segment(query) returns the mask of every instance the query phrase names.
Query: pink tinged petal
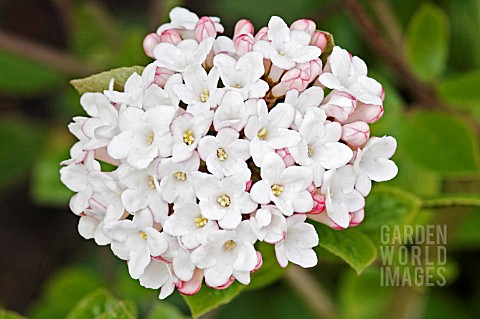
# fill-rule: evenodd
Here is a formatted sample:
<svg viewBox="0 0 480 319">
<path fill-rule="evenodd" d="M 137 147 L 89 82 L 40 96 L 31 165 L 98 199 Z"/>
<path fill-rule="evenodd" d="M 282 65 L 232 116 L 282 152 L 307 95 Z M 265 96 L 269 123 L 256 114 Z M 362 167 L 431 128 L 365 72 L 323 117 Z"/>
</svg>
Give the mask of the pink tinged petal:
<svg viewBox="0 0 480 319">
<path fill-rule="evenodd" d="M 316 25 L 314 21 L 307 19 L 300 19 L 295 21 L 290 25 L 290 29 L 293 30 L 305 31 L 306 32 L 310 35 L 313 35 L 316 29 Z"/>
<path fill-rule="evenodd" d="M 268 27 L 262 27 L 257 33 L 254 38 L 256 42 L 260 41 L 264 41 L 268 40 Z"/>
<path fill-rule="evenodd" d="M 131 147 L 132 149 L 134 134 L 130 131 L 125 131 L 114 137 L 107 147 L 108 154 L 115 159 L 124 159 L 128 157 Z"/>
<path fill-rule="evenodd" d="M 275 244 L 275 253 L 277 260 L 279 264 L 282 268 L 286 268 L 288 264 L 288 260 L 286 251 L 283 242 L 284 241 Z"/>
<path fill-rule="evenodd" d="M 253 34 L 254 32 L 254 27 L 251 21 L 245 19 L 241 19 L 235 24 L 234 31 L 234 38 L 235 38 L 243 34 Z"/>
<path fill-rule="evenodd" d="M 208 268 L 204 270 L 206 284 L 212 287 L 216 287 L 221 286 L 228 282 L 233 272 L 233 268 L 231 264 L 218 262 L 214 267 Z"/>
<path fill-rule="evenodd" d="M 257 259 L 257 263 L 256 265 L 252 271 L 253 272 L 258 271 L 256 270 L 260 269 L 263 264 L 263 260 L 262 255 L 259 251 L 256 251 Z"/>
<path fill-rule="evenodd" d="M 313 45 L 321 49 L 321 50 L 323 53 L 326 49 L 328 42 L 327 38 L 325 33 L 321 31 L 315 31 L 312 36 L 310 43 L 310 45 Z"/>
<path fill-rule="evenodd" d="M 253 47 L 255 43 L 252 35 L 250 34 L 241 34 L 241 35 L 236 38 L 235 37 L 234 43 L 235 47 L 235 51 L 241 56 L 253 50 Z"/>
<path fill-rule="evenodd" d="M 160 35 L 160 41 L 165 43 L 169 43 L 175 45 L 176 45 L 182 41 L 182 37 L 181 36 L 176 30 L 172 29 L 170 29 L 163 31 Z M 153 49 L 152 51 L 152 56 L 153 54 Z"/>
<path fill-rule="evenodd" d="M 198 42 L 200 42 L 209 37 L 215 37 L 217 33 L 213 20 L 209 17 L 204 16 L 199 19 L 195 27 L 194 31 L 195 37 Z"/>
<path fill-rule="evenodd" d="M 130 276 L 134 279 L 139 279 L 139 277 L 143 274 L 145 269 L 148 265 L 150 262 L 150 255 L 144 250 L 143 250 L 139 252 L 135 251 L 130 252 L 129 257 L 130 257 L 128 261 L 128 268 Z"/>
<path fill-rule="evenodd" d="M 354 212 L 351 213 L 351 221 L 349 226 L 352 227 L 358 226 L 363 220 L 364 218 L 364 213 L 365 215 L 364 209 L 361 209 L 361 210 Z"/>
<path fill-rule="evenodd" d="M 366 104 L 359 101 L 356 104 L 355 110 L 348 118 L 348 122 L 361 121 L 368 123 L 373 123 L 379 120 L 382 116 L 384 112 L 384 109 L 382 105 L 378 105 Z"/>
<path fill-rule="evenodd" d="M 271 201 L 270 199 L 270 195 L 271 191 L 270 186 L 266 181 L 262 180 L 257 182 L 252 186 L 250 193 L 251 199 L 260 204 L 267 204 Z"/>
<path fill-rule="evenodd" d="M 202 285 L 204 274 L 203 270 L 199 269 L 200 268 L 195 268 L 194 273 L 192 279 L 188 281 L 184 281 L 176 283 L 176 286 L 180 293 L 184 295 L 190 296 L 196 294 L 200 289 Z"/>
<path fill-rule="evenodd" d="M 213 287 L 211 287 L 217 290 L 222 290 L 226 289 L 231 286 L 234 282 L 235 281 L 235 277 L 232 275 L 225 283 L 219 286 Z"/>
</svg>

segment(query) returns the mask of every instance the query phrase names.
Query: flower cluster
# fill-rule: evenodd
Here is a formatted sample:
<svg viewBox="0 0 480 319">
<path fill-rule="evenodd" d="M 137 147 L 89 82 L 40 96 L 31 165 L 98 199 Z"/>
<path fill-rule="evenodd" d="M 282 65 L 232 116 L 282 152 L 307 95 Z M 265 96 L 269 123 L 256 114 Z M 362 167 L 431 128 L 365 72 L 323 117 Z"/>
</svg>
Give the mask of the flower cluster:
<svg viewBox="0 0 480 319">
<path fill-rule="evenodd" d="M 365 62 L 338 46 L 330 48 L 327 34 L 317 30 L 314 21 L 301 19 L 289 26 L 279 17 L 272 17 L 267 26 L 255 33 L 251 22 L 243 19 L 236 24 L 233 37 L 217 36 L 224 31 L 217 17 L 200 17 L 184 8 L 174 8 L 170 14 L 171 21 L 144 39 L 144 51 L 156 61 L 146 67 L 141 75 L 134 73 L 126 81 L 123 92 L 113 91 L 113 85 L 102 93 L 85 93 L 79 100 L 89 117 L 75 117 L 68 129 L 80 140 L 71 148 L 71 159 L 62 163 L 61 180 L 75 193 L 70 202 L 71 211 L 80 216 L 78 227 L 80 235 L 101 245 L 109 245 L 116 256 L 127 261 L 130 275 L 146 288 L 161 289 L 160 298 L 165 298 L 177 287 L 182 294 L 192 295 L 199 290 L 203 281 L 210 287 L 223 290 L 236 280 L 246 285 L 250 283 L 250 274 L 262 266 L 262 257 L 254 245 L 258 240 L 274 245 L 279 264 L 285 268 L 289 262 L 305 267 L 316 266 L 317 258 L 313 248 L 320 240 L 313 226 L 305 220 L 309 218 L 337 229 L 358 225 L 364 218 L 364 203 L 373 183 L 392 179 L 397 173 L 397 167 L 390 159 L 397 147 L 394 137 L 370 137 L 369 125 L 382 117 L 384 92 L 380 84 L 368 76 Z M 331 51 L 325 66 L 319 56 L 327 51 Z"/>
</svg>

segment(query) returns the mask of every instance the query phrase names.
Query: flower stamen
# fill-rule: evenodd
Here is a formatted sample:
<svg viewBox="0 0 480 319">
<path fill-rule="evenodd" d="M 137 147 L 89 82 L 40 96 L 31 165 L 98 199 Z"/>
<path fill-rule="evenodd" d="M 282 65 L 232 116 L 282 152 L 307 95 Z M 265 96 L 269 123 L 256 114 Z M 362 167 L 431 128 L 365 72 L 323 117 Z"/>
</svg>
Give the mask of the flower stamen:
<svg viewBox="0 0 480 319">
<path fill-rule="evenodd" d="M 196 227 L 199 228 L 203 227 L 208 223 L 208 219 L 207 219 L 204 217 L 196 217 L 198 218 L 194 218 L 195 224 Z"/>
<path fill-rule="evenodd" d="M 154 134 L 153 132 L 149 132 L 147 135 L 147 143 L 150 145 L 152 145 L 154 141 Z"/>
<path fill-rule="evenodd" d="M 266 127 L 264 127 L 260 129 L 257 133 L 257 135 L 258 139 L 263 140 L 265 139 L 268 134 L 268 129 L 267 131 Z"/>
<path fill-rule="evenodd" d="M 229 196 L 227 195 L 222 195 L 217 198 L 217 202 L 223 207 L 229 207 L 231 203 L 231 200 Z"/>
<path fill-rule="evenodd" d="M 173 175 L 177 180 L 184 181 L 186 180 L 186 173 L 181 171 L 178 171 L 173 174 Z"/>
<path fill-rule="evenodd" d="M 203 93 L 200 95 L 201 99 L 201 102 L 206 103 L 210 95 L 210 94 L 209 90 L 205 89 Z"/>
<path fill-rule="evenodd" d="M 147 234 L 146 233 L 142 231 L 139 235 L 140 238 L 144 240 L 148 239 L 147 238 Z"/>
<path fill-rule="evenodd" d="M 189 129 L 189 130 L 184 133 L 183 134 L 183 140 L 185 144 L 190 145 L 194 143 L 195 139 L 194 135 L 193 134 L 192 130 Z"/>
<path fill-rule="evenodd" d="M 217 158 L 221 161 L 223 161 L 227 159 L 228 157 L 228 153 L 222 148 L 218 148 L 216 154 L 217 154 Z"/>
<path fill-rule="evenodd" d="M 152 176 L 150 176 L 149 178 L 148 185 L 149 183 L 149 188 L 153 190 L 154 189 L 156 189 L 156 186 L 154 181 L 154 177 Z"/>
<path fill-rule="evenodd" d="M 236 242 L 232 240 L 229 240 L 224 243 L 224 249 L 225 251 L 229 251 L 233 249 L 234 247 L 235 249 L 236 243 Z"/>
<path fill-rule="evenodd" d="M 276 196 L 280 196 L 284 190 L 283 186 L 282 186 L 278 184 L 275 184 L 271 186 L 272 193 Z"/>
</svg>

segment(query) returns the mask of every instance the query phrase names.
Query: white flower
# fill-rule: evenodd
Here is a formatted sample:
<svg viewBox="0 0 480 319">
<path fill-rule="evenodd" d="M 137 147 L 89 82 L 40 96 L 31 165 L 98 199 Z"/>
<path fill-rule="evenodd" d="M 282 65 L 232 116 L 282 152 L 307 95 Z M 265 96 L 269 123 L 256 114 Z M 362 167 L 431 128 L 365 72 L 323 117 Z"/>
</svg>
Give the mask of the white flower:
<svg viewBox="0 0 480 319">
<path fill-rule="evenodd" d="M 128 266 L 129 272 L 132 278 L 137 279 L 143 274 L 150 261 L 151 256 L 159 256 L 167 250 L 168 244 L 164 237 L 161 236 L 159 231 L 153 227 L 153 219 L 143 216 L 150 213 L 146 211 L 139 211 L 133 220 L 125 220 L 109 223 L 104 228 L 106 235 L 111 238 L 111 248 L 115 255 L 124 260 L 128 260 Z"/>
<path fill-rule="evenodd" d="M 200 156 L 206 163 L 208 171 L 217 177 L 220 178 L 234 174 L 240 170 L 249 170 L 245 161 L 250 157 L 250 142 L 247 140 L 239 139 L 239 133 L 235 130 L 231 128 L 224 128 L 217 132 L 216 136 L 204 136 L 199 143 L 198 149 Z"/>
<path fill-rule="evenodd" d="M 214 57 L 214 64 L 218 69 L 222 82 L 226 88 L 239 92 L 245 100 L 249 98 L 259 98 L 263 97 L 269 88 L 268 84 L 264 81 L 260 79 L 264 73 L 263 56 L 258 52 L 249 52 L 238 59 L 238 61 L 226 54 L 219 54 Z"/>
<path fill-rule="evenodd" d="M 161 288 L 159 296 L 160 299 L 164 299 L 173 293 L 175 288 L 175 284 L 178 280 L 173 274 L 171 268 L 171 264 L 163 261 L 152 258 L 149 263 L 144 270 L 143 274 L 139 278 L 140 284 L 144 287 L 151 289 L 157 289 Z"/>
<path fill-rule="evenodd" d="M 325 172 L 321 189 L 321 193 L 325 198 L 326 211 L 329 217 L 338 225 L 343 228 L 348 228 L 350 221 L 350 213 L 357 211 L 363 208 L 365 203 L 364 197 L 356 190 L 354 188 L 356 177 L 352 165 L 347 165 L 339 169 L 332 169 Z"/>
<path fill-rule="evenodd" d="M 231 230 L 219 230 L 211 233 L 201 245 L 191 253 L 192 262 L 199 268 L 204 269 L 205 279 L 206 284 L 211 287 L 220 287 L 228 282 L 233 275 L 237 280 L 246 285 L 250 283 L 250 273 L 255 267 L 258 261 L 256 252 L 253 245 L 257 239 L 250 229 L 249 221 L 243 221 L 235 231 Z"/>
<path fill-rule="evenodd" d="M 256 209 L 257 205 L 250 198 L 250 194 L 245 191 L 246 183 L 250 177 L 250 172 L 247 170 L 248 176 L 243 173 L 239 173 L 222 179 L 221 180 L 212 175 L 204 173 L 197 172 L 191 173 L 194 180 L 195 191 L 199 201 L 199 205 L 203 216 L 209 219 L 218 220 L 220 227 L 227 229 L 235 229 L 240 223 L 242 219 L 241 215 L 250 213 Z"/>
<path fill-rule="evenodd" d="M 292 105 L 284 103 L 280 103 L 268 112 L 267 106 L 264 100 L 259 100 L 257 104 L 257 115 L 251 116 L 245 128 L 245 134 L 247 138 L 251 140 L 250 152 L 253 160 L 257 166 L 261 166 L 264 158 L 266 154 L 273 152 L 277 149 L 292 147 L 296 145 L 300 142 L 300 135 L 295 131 L 287 129 L 292 123 L 295 115 L 295 111 Z"/>
<path fill-rule="evenodd" d="M 186 113 L 177 117 L 172 123 L 171 128 L 173 138 L 172 157 L 172 161 L 177 162 L 181 162 L 190 158 L 193 154 L 201 138 L 206 135 L 211 125 L 213 116 L 213 111 L 207 111 L 194 115 Z"/>
<path fill-rule="evenodd" d="M 178 202 L 195 202 L 196 200 L 195 194 L 193 188 L 193 183 L 191 179 L 191 172 L 198 171 L 200 164 L 200 159 L 196 151 L 192 156 L 185 161 L 179 163 L 173 162 L 171 158 L 164 159 L 159 162 L 156 171 L 160 181 L 160 187 L 164 200 L 169 203 Z"/>
<path fill-rule="evenodd" d="M 390 180 L 396 176 L 398 172 L 398 168 L 394 162 L 390 160 L 396 150 L 397 144 L 396 139 L 388 135 L 381 138 L 375 137 L 370 138 L 363 149 L 358 149 L 356 154 L 353 168 L 357 178 L 355 185 L 355 188 L 364 196 L 368 195 L 371 189 L 371 181 L 373 180 L 379 182 Z"/>
<path fill-rule="evenodd" d="M 259 240 L 272 244 L 276 243 L 284 239 L 286 234 L 287 228 L 286 220 L 282 212 L 278 210 L 275 206 L 269 205 L 262 205 L 262 207 L 256 211 L 254 216 L 250 218 L 250 223 L 253 231 L 256 235 Z"/>
<path fill-rule="evenodd" d="M 321 184 L 325 169 L 339 168 L 347 164 L 353 156 L 352 150 L 347 146 L 339 142 L 342 132 L 342 128 L 340 124 L 335 122 L 325 123 L 326 116 L 323 110 L 317 108 L 308 111 L 300 128 L 300 134 L 302 138 L 301 142 L 296 146 L 289 149 L 292 156 L 296 162 L 303 166 L 310 167 L 313 172 L 313 181 L 318 188 Z"/>
<path fill-rule="evenodd" d="M 176 277 L 182 281 L 187 281 L 191 280 L 194 274 L 195 266 L 191 260 L 189 251 L 182 246 L 180 242 L 180 238 L 172 236 L 165 232 L 161 233 L 164 235 L 168 242 L 168 250 L 159 257 L 171 263 Z"/>
<path fill-rule="evenodd" d="M 184 247 L 188 249 L 194 249 L 199 246 L 201 241 L 212 232 L 218 229 L 218 226 L 215 221 L 206 218 L 202 216 L 200 208 L 197 203 L 179 203 L 174 205 L 174 213 L 168 217 L 164 224 L 164 231 L 173 236 L 178 236 Z"/>
<path fill-rule="evenodd" d="M 285 103 L 289 104 L 293 106 L 295 110 L 295 115 L 292 127 L 298 129 L 300 126 L 307 111 L 312 108 L 318 108 L 323 99 L 324 95 L 323 89 L 316 86 L 314 86 L 307 89 L 301 93 L 297 90 L 291 90 L 287 91 L 285 98 Z"/>
<path fill-rule="evenodd" d="M 128 107 L 120 112 L 119 121 L 119 126 L 121 133 L 115 136 L 108 145 L 107 149 L 110 156 L 115 159 L 125 159 L 131 165 L 139 169 L 146 168 L 157 156 L 166 157 L 171 154 L 171 139 L 169 127 L 176 113 L 176 109 L 173 106 L 163 105 L 151 108 L 146 111 L 133 107 Z"/>
<path fill-rule="evenodd" d="M 327 115 L 334 118 L 342 123 L 346 121 L 349 116 L 354 110 L 356 103 L 356 99 L 350 94 L 346 92 L 339 92 L 334 90 L 325 98 L 320 107 L 324 110 Z"/>
<path fill-rule="evenodd" d="M 378 82 L 371 78 L 367 77 L 367 67 L 364 61 L 356 56 L 351 56 L 345 49 L 335 46 L 330 56 L 323 72 L 319 78 L 320 83 L 329 88 L 341 91 L 344 91 L 353 95 L 359 100 L 368 104 L 381 105 L 382 101 L 381 97 L 382 93 L 382 87 Z"/>
<path fill-rule="evenodd" d="M 184 8 L 180 7 L 174 7 L 169 13 L 170 23 L 167 23 L 160 26 L 157 31 L 157 34 L 162 34 L 163 31 L 171 29 L 175 29 L 179 31 L 183 38 L 193 38 L 194 33 L 193 32 L 197 23 L 198 23 L 199 19 L 198 15 Z M 220 19 L 217 17 L 210 17 L 215 24 L 215 28 L 218 33 L 223 33 L 224 29 L 220 23 Z"/>
<path fill-rule="evenodd" d="M 133 214 L 137 211 L 146 208 L 150 208 L 157 223 L 162 223 L 164 219 L 168 216 L 168 205 L 162 197 L 160 187 L 156 173 L 157 161 L 153 161 L 146 169 L 139 170 L 127 164 L 123 164 L 117 169 L 119 181 L 128 188 L 121 194 L 122 202 L 127 210 Z"/>
<path fill-rule="evenodd" d="M 287 226 L 287 230 L 285 239 L 275 244 L 275 251 L 277 259 L 281 267 L 285 268 L 287 266 L 289 261 L 302 267 L 306 268 L 315 266 L 317 263 L 317 257 L 314 250 L 312 248 L 318 245 L 319 240 L 318 235 L 312 225 L 305 222 L 307 216 L 304 214 L 296 214 L 286 219 Z"/>
<path fill-rule="evenodd" d="M 176 84 L 173 89 L 176 94 L 179 98 L 181 100 L 188 105 L 187 113 L 198 108 L 201 109 L 204 107 L 208 110 L 211 108 L 216 108 L 219 102 L 219 98 L 221 91 L 217 90 L 219 76 L 216 68 L 212 68 L 208 74 L 208 75 L 203 67 L 195 66 L 188 67 L 183 74 L 183 78 L 184 84 Z"/>
<path fill-rule="evenodd" d="M 272 200 L 284 215 L 289 216 L 296 212 L 309 212 L 313 207 L 313 202 L 312 197 L 307 189 L 312 184 L 312 170 L 307 167 L 302 167 L 294 166 L 286 167 L 284 162 L 280 156 L 274 153 L 270 153 L 265 156 L 260 172 L 262 180 L 255 183 L 251 190 L 251 196 L 253 200 L 260 204 L 269 204 Z"/>
<path fill-rule="evenodd" d="M 311 35 L 304 31 L 296 30 L 290 30 L 285 22 L 280 17 L 272 16 L 268 24 L 268 38 L 271 42 L 263 40 L 257 42 L 254 46 L 254 50 L 262 52 L 265 58 L 270 59 L 273 65 L 286 70 L 293 68 L 296 63 L 305 63 L 320 57 L 321 51 L 318 47 L 309 45 L 311 39 Z"/>
<path fill-rule="evenodd" d="M 221 102 L 214 115 L 213 124 L 216 131 L 219 131 L 223 128 L 229 127 L 234 129 L 239 132 L 244 128 L 250 116 L 256 113 L 257 103 L 257 99 L 250 99 L 245 102 L 241 94 L 235 91 L 226 91 L 222 98 Z"/>
<path fill-rule="evenodd" d="M 200 66 L 206 59 L 212 47 L 214 39 L 212 38 L 207 38 L 200 43 L 194 40 L 189 39 L 181 41 L 176 46 L 170 43 L 159 43 L 154 49 L 153 53 L 156 65 L 176 72 L 183 72 L 190 66 Z"/>
</svg>

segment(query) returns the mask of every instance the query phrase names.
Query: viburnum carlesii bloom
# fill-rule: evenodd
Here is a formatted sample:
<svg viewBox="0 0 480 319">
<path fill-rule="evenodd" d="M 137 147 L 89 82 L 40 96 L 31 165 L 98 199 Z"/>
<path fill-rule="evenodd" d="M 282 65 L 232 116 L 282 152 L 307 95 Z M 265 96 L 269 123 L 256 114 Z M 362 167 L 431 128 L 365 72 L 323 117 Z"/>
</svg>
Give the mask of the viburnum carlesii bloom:
<svg viewBox="0 0 480 319">
<path fill-rule="evenodd" d="M 301 142 L 294 147 L 290 148 L 290 153 L 297 163 L 303 166 L 310 167 L 313 172 L 313 181 L 318 188 L 321 184 L 325 169 L 339 168 L 345 165 L 351 160 L 353 153 L 349 147 L 339 142 L 342 132 L 342 128 L 340 124 L 335 122 L 326 123 L 326 116 L 324 111 L 318 108 L 314 108 L 309 110 L 306 114 L 303 122 L 299 130 L 302 138 Z"/>
<path fill-rule="evenodd" d="M 246 161 L 250 156 L 250 142 L 247 140 L 239 139 L 239 133 L 235 130 L 231 128 L 224 128 L 217 132 L 217 136 L 207 136 L 203 137 L 199 144 L 198 149 L 200 156 L 206 163 L 208 171 L 219 178 L 232 175 L 241 170 L 248 170 Z"/>
<path fill-rule="evenodd" d="M 200 140 L 208 131 L 212 122 L 213 114 L 211 110 L 194 115 L 187 113 L 179 116 L 172 122 L 171 129 L 173 138 L 172 155 L 171 159 L 175 162 L 181 162 L 190 158 L 196 149 Z"/>
<path fill-rule="evenodd" d="M 157 175 L 160 180 L 161 193 L 165 201 L 169 203 L 178 202 L 195 202 L 196 198 L 193 188 L 193 184 L 191 176 L 192 172 L 198 171 L 200 164 L 200 159 L 196 151 L 190 158 L 182 162 L 177 163 L 170 158 L 164 159 L 159 162 L 157 168 Z"/>
<path fill-rule="evenodd" d="M 245 100 L 249 98 L 259 98 L 263 97 L 269 88 L 268 84 L 264 81 L 260 79 L 264 73 L 263 56 L 258 52 L 248 52 L 237 60 L 226 54 L 220 54 L 214 57 L 214 64 L 218 69 L 222 82 L 226 88 L 239 92 Z"/>
<path fill-rule="evenodd" d="M 284 268 L 290 261 L 306 268 L 315 265 L 317 260 L 312 249 L 319 241 L 314 228 L 304 220 L 321 223 L 336 230 L 358 225 L 367 213 L 364 209 L 365 197 L 370 191 L 372 181 L 385 181 L 396 176 L 397 168 L 390 159 L 396 148 L 394 137 L 370 138 L 369 124 L 378 121 L 383 113 L 384 92 L 380 84 L 367 76 L 366 63 L 337 46 L 331 54 L 327 49 L 333 45 L 331 35 L 317 30 L 314 21 L 303 19 L 295 21 L 290 27 L 279 17 L 274 17 L 255 34 L 253 24 L 246 19 L 236 23 L 233 37 L 217 36 L 224 31 L 217 17 L 200 17 L 184 8 L 174 8 L 170 14 L 171 21 L 146 37 L 143 44 L 146 54 L 156 59 L 139 74 L 133 73 L 124 84 L 123 93 L 114 89 L 113 84 L 123 84 L 115 69 L 107 91 L 83 94 L 81 103 L 87 115 L 74 118 L 68 129 L 79 140 L 70 151 L 71 159 L 62 162 L 61 179 L 75 193 L 70 202 L 71 210 L 80 217 L 78 228 L 80 235 L 101 245 L 110 244 L 116 255 L 127 261 L 131 275 L 146 287 L 160 290 L 160 299 L 168 296 L 176 287 L 181 294 L 191 295 L 200 291 L 204 277 L 207 286 L 225 290 L 236 280 L 244 284 L 250 283 L 250 273 L 262 266 L 262 256 L 252 245 L 257 241 L 274 245 L 278 261 Z"/>
<path fill-rule="evenodd" d="M 367 67 L 364 61 L 356 56 L 351 56 L 345 49 L 335 46 L 332 53 L 329 57 L 324 71 L 319 78 L 320 83 L 329 88 L 347 92 L 353 95 L 357 99 L 368 104 L 381 105 L 382 101 L 381 96 L 383 92 L 382 86 L 378 82 L 371 78 L 367 77 Z"/>
<path fill-rule="evenodd" d="M 275 244 L 275 251 L 277 259 L 281 267 L 285 268 L 288 264 L 289 261 L 305 268 L 312 267 L 317 264 L 317 257 L 313 249 L 313 247 L 317 246 L 319 241 L 318 235 L 312 225 L 305 222 L 307 216 L 304 214 L 296 214 L 289 217 L 286 220 L 287 229 L 285 239 Z"/>
<path fill-rule="evenodd" d="M 121 132 L 111 140 L 107 147 L 109 155 L 115 159 L 125 159 L 131 165 L 139 169 L 146 168 L 157 156 L 166 157 L 171 155 L 172 149 L 172 139 L 170 133 L 169 127 L 176 114 L 176 108 L 170 105 L 161 105 L 149 109 L 145 111 L 135 107 L 128 107 L 121 111 L 119 117 L 119 128 Z"/>
<path fill-rule="evenodd" d="M 296 212 L 305 213 L 310 211 L 313 206 L 313 201 L 311 195 L 307 189 L 311 185 L 313 177 L 312 169 L 306 167 L 292 166 L 286 167 L 284 162 L 280 156 L 274 153 L 270 153 L 265 156 L 260 171 L 261 180 L 255 183 L 252 187 L 251 192 L 251 196 L 253 200 L 260 204 L 268 204 L 272 201 L 280 210 L 284 215 L 289 216 Z"/>
<path fill-rule="evenodd" d="M 208 286 L 213 287 L 220 287 L 228 283 L 232 275 L 240 282 L 246 285 L 250 283 L 250 272 L 253 271 L 258 261 L 257 254 L 253 245 L 257 239 L 250 228 L 249 221 L 244 221 L 234 230 L 218 230 L 212 233 L 202 242 L 200 246 L 191 253 L 191 257 L 194 264 L 200 269 L 204 269 L 205 281 Z"/>
<path fill-rule="evenodd" d="M 257 104 L 257 115 L 251 116 L 245 128 L 245 134 L 247 138 L 251 140 L 250 151 L 253 161 L 257 166 L 261 166 L 264 158 L 266 154 L 271 153 L 278 149 L 295 146 L 300 142 L 301 138 L 298 132 L 288 129 L 294 120 L 295 111 L 292 105 L 284 103 L 280 103 L 269 112 L 266 104 L 264 100 L 259 100 Z"/>
<path fill-rule="evenodd" d="M 242 219 L 242 214 L 248 214 L 255 210 L 258 205 L 250 199 L 250 194 L 245 191 L 246 183 L 250 177 L 250 173 L 247 169 L 247 177 L 244 172 L 239 172 L 234 175 L 219 179 L 213 175 L 199 172 L 191 174 L 194 179 L 195 192 L 199 201 L 199 205 L 203 216 L 208 219 L 217 220 L 220 226 L 225 229 L 235 229 L 240 223 Z"/>
<path fill-rule="evenodd" d="M 170 235 L 179 237 L 180 240 L 184 247 L 188 249 L 193 249 L 199 246 L 201 241 L 211 233 L 219 228 L 215 221 L 205 218 L 201 213 L 200 207 L 195 203 L 180 203 L 174 205 L 174 214 L 168 217 L 164 224 L 164 231 Z"/>
<path fill-rule="evenodd" d="M 150 213 L 145 210 L 137 213 L 132 220 L 125 220 L 109 223 L 104 229 L 107 236 L 111 238 L 111 248 L 115 255 L 124 260 L 128 261 L 129 272 L 132 278 L 137 279 L 143 274 L 145 269 L 150 262 L 151 256 L 158 256 L 165 252 L 168 248 L 168 244 L 164 237 L 161 236 L 159 231 L 153 227 L 153 220 L 144 215 Z"/>
<path fill-rule="evenodd" d="M 285 22 L 279 17 L 273 15 L 268 24 L 268 38 L 271 42 L 262 40 L 255 43 L 254 50 L 262 52 L 265 58 L 270 59 L 274 65 L 281 69 L 290 69 L 294 67 L 296 63 L 306 63 L 319 57 L 322 51 L 317 47 L 309 45 L 311 39 L 311 35 L 305 31 L 297 30 L 290 30 Z"/>
<path fill-rule="evenodd" d="M 396 140 L 390 136 L 385 136 L 381 138 L 375 137 L 370 138 L 363 149 L 358 149 L 356 154 L 353 168 L 355 173 L 357 176 L 355 187 L 363 196 L 367 196 L 371 189 L 371 181 L 373 180 L 379 182 L 391 180 L 393 178 L 397 175 L 398 169 L 395 163 L 390 160 L 396 150 L 397 144 Z"/>
<path fill-rule="evenodd" d="M 348 227 L 351 219 L 350 213 L 357 211 L 363 208 L 365 203 L 364 197 L 355 189 L 354 189 L 356 178 L 352 165 L 346 165 L 339 169 L 332 169 L 325 172 L 321 190 L 325 198 L 326 211 L 328 215 L 339 227 L 346 228 Z"/>
</svg>

